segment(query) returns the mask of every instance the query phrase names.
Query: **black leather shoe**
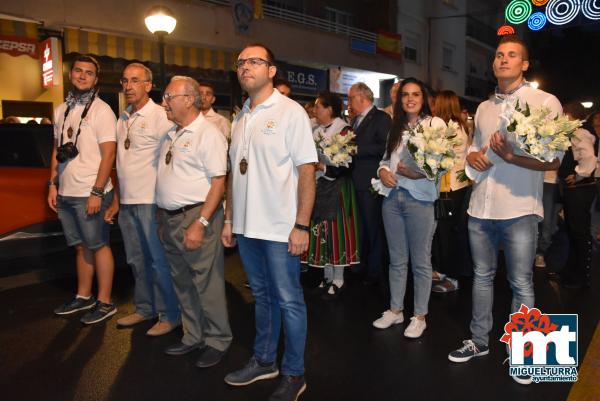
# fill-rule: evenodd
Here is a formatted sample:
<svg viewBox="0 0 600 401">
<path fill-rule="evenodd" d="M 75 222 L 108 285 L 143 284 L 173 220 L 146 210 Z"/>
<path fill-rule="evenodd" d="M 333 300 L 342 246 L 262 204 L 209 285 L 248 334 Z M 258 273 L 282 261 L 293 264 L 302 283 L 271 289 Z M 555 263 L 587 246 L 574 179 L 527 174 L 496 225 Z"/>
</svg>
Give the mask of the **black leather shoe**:
<svg viewBox="0 0 600 401">
<path fill-rule="evenodd" d="M 187 354 L 195 350 L 196 349 L 200 348 L 200 344 L 188 345 L 184 344 L 180 342 L 174 345 L 172 345 L 166 348 L 164 352 L 168 355 L 174 355 L 174 356 Z"/>
<path fill-rule="evenodd" d="M 207 345 L 203 350 L 202 354 L 196 362 L 196 366 L 200 368 L 207 368 L 216 365 L 220 362 L 226 351 L 220 351 Z"/>
</svg>

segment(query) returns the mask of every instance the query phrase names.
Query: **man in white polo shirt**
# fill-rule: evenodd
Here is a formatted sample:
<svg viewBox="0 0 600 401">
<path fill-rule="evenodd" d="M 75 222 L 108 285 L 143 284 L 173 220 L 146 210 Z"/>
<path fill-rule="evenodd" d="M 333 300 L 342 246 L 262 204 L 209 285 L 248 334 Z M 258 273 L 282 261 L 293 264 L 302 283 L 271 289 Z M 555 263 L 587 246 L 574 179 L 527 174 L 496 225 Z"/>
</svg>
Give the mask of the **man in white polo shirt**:
<svg viewBox="0 0 600 401">
<path fill-rule="evenodd" d="M 277 377 L 279 373 L 276 360 L 279 336 L 282 323 L 284 328 L 285 348 L 282 364 L 282 380 L 269 400 L 295 400 L 306 388 L 304 377 L 304 355 L 307 321 L 306 311 L 300 279 L 300 256 L 308 247 L 308 228 L 315 195 L 315 164 L 318 159 L 307 114 L 299 104 L 281 94 L 273 88 L 273 78 L 277 71 L 273 54 L 266 46 L 258 44 L 246 46 L 237 59 L 237 74 L 241 86 L 250 96 L 233 122 L 231 147 L 229 153 L 231 164 L 225 226 L 223 232 L 223 241 L 226 246 L 233 246 L 235 234 L 246 273 L 256 301 L 255 307 L 256 333 L 253 356 L 245 367 L 226 376 L 225 381 L 232 386 L 243 386 L 258 380 Z"/>
<path fill-rule="evenodd" d="M 511 111 L 518 101 L 524 108 L 526 103 L 531 107 L 545 106 L 550 108 L 554 116 L 562 114 L 562 107 L 555 96 L 529 86 L 523 75 L 529 65 L 526 44 L 514 35 L 502 37 L 496 51 L 493 68 L 498 84 L 495 96 L 479 105 L 475 118 L 475 137 L 467 157 L 466 173 L 475 181 L 468 211 L 469 215 L 469 232 L 474 268 L 472 319 L 470 327 L 472 338 L 463 342 L 463 346 L 449 354 L 449 359 L 454 362 L 463 362 L 489 353 L 488 341 L 493 322 L 492 312 L 494 279 L 497 266 L 498 245 L 503 244 L 508 280 L 513 291 L 512 312 L 516 312 L 522 303 L 530 308 L 534 306 L 533 265 L 536 250 L 538 222 L 543 218 L 542 196 L 543 192 L 544 171 L 556 170 L 560 163 L 559 157 L 551 162 L 542 162 L 518 152 L 514 134 L 509 134 L 506 129 Z M 522 384 L 530 384 L 531 378 L 514 376 L 515 380 Z"/>
<path fill-rule="evenodd" d="M 128 262 L 132 269 L 135 280 L 134 298 L 135 312 L 117 320 L 117 324 L 124 327 L 130 327 L 144 321 L 158 317 L 156 324 L 147 331 L 146 335 L 157 336 L 167 333 L 180 324 L 180 316 L 178 302 L 173 286 L 168 262 L 158 236 L 156 212 L 155 188 L 160 147 L 168 131 L 174 124 L 168 120 L 164 108 L 152 101 L 149 96 L 152 86 L 152 71 L 142 64 L 132 63 L 126 67 L 120 80 L 126 100 L 129 105 L 117 121 L 117 170 L 119 185 L 120 209 L 118 219 L 122 233 Z M 109 222 L 112 216 L 109 211 L 106 217 Z"/>
<path fill-rule="evenodd" d="M 99 72 L 99 64 L 93 57 L 80 55 L 75 58 L 69 76 L 73 89 L 69 93 L 65 102 L 55 110 L 54 143 L 51 159 L 48 204 L 59 216 L 68 246 L 75 246 L 78 287 L 76 297 L 53 311 L 58 315 L 67 315 L 83 310 L 89 310 L 80 320 L 85 324 L 92 324 L 105 320 L 116 313 L 116 307 L 110 302 L 114 269 L 114 261 L 109 242 L 109 225 L 103 221 L 104 212 L 113 201 L 118 209 L 118 200 L 113 198 L 110 175 L 115 158 L 116 146 L 116 118 L 110 107 L 98 97 L 96 86 Z M 92 294 L 92 285 L 95 274 L 99 285 L 97 301 Z"/>
<path fill-rule="evenodd" d="M 217 126 L 217 127 L 228 140 L 230 136 L 231 124 L 228 119 L 215 111 L 212 107 L 216 100 L 214 93 L 214 86 L 209 83 L 201 82 L 203 83 L 199 83 L 201 99 L 201 109 L 202 113 L 207 120 Z"/>
<path fill-rule="evenodd" d="M 163 95 L 163 102 L 168 118 L 176 124 L 168 133 L 160 151 L 156 192 L 156 198 L 159 209 L 159 224 L 165 249 L 171 268 L 173 282 L 181 307 L 184 335 L 180 342 L 167 348 L 164 352 L 170 355 L 183 355 L 199 348 L 202 352 L 195 366 L 203 368 L 217 365 L 231 343 L 232 337 L 228 317 L 225 294 L 223 245 L 220 240 L 223 223 L 222 199 L 224 194 L 227 169 L 227 143 L 221 132 L 203 116 L 200 110 L 199 84 L 193 78 L 177 76 L 172 78 Z"/>
</svg>

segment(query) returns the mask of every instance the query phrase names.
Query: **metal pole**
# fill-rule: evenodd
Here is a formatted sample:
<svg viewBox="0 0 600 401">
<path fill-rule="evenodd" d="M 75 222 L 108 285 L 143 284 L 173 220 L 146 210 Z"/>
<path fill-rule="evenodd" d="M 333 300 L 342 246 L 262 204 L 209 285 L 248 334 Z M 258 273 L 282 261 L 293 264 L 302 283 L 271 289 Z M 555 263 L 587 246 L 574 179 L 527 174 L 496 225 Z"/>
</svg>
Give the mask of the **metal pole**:
<svg viewBox="0 0 600 401">
<path fill-rule="evenodd" d="M 164 40 L 165 32 L 160 31 L 155 33 L 158 37 L 159 48 L 160 68 L 160 92 L 164 92 L 166 85 L 165 62 L 165 45 Z"/>
</svg>

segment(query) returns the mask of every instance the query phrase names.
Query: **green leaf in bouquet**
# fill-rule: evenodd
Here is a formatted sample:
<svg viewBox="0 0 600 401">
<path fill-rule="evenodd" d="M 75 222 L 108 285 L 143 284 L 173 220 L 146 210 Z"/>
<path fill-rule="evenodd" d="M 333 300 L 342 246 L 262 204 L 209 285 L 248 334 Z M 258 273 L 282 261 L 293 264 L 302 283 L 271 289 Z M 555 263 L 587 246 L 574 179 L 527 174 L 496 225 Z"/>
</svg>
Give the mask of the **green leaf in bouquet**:
<svg viewBox="0 0 600 401">
<path fill-rule="evenodd" d="M 468 182 L 469 180 L 469 179 L 466 173 L 465 169 L 461 169 L 456 172 L 456 179 L 460 182 Z"/>
<path fill-rule="evenodd" d="M 526 108 L 524 112 L 523 111 L 523 115 L 526 117 L 529 117 L 531 114 L 531 112 L 529 104 L 526 101 Z"/>
<path fill-rule="evenodd" d="M 429 165 L 425 164 L 424 164 L 422 168 L 423 170 L 429 178 L 433 178 L 434 176 L 434 174 Z"/>
<path fill-rule="evenodd" d="M 411 154 L 415 154 L 418 150 L 418 147 L 412 143 L 410 142 L 408 142 L 407 145 L 407 147 Z"/>
</svg>

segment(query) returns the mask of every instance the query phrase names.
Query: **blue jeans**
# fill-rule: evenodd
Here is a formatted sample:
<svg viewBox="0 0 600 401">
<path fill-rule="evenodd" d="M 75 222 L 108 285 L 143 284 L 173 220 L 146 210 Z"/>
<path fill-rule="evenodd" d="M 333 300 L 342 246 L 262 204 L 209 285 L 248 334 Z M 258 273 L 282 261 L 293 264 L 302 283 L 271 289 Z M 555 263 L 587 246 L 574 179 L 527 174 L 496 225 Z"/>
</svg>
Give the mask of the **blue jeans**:
<svg viewBox="0 0 600 401">
<path fill-rule="evenodd" d="M 304 375 L 304 356 L 307 328 L 307 315 L 302 288 L 300 282 L 300 257 L 288 254 L 288 243 L 248 238 L 238 234 L 237 238 L 240 254 L 255 300 L 256 335 L 254 345 L 254 357 L 264 363 L 276 362 L 277 350 L 282 320 L 285 338 L 285 347 L 281 370 L 283 375 Z"/>
<path fill-rule="evenodd" d="M 131 267 L 135 279 L 134 302 L 137 313 L 145 317 L 152 317 L 158 315 L 161 320 L 176 324 L 180 322 L 179 304 L 173 287 L 170 269 L 163 247 L 159 239 L 156 214 L 157 208 L 155 204 L 121 204 L 118 219 L 121 230 L 127 257 L 127 262 Z"/>
<path fill-rule="evenodd" d="M 414 199 L 407 190 L 401 188 L 393 189 L 383 202 L 382 213 L 390 256 L 389 275 L 391 300 L 390 305 L 391 310 L 403 310 L 407 279 L 408 263 L 410 256 L 414 285 L 414 315 L 426 315 L 428 311 L 428 304 L 430 296 L 432 271 L 431 258 L 431 247 L 436 225 L 434 214 L 433 203 Z"/>
<path fill-rule="evenodd" d="M 469 234 L 474 265 L 474 274 L 472 300 L 472 319 L 470 327 L 473 342 L 480 345 L 488 345 L 489 336 L 493 323 L 492 311 L 493 301 L 494 279 L 496 274 L 499 245 L 503 243 L 508 280 L 513 293 L 511 311 L 516 312 L 522 303 L 530 308 L 534 306 L 533 269 L 533 262 L 535 257 L 537 240 L 537 229 L 539 217 L 535 215 L 526 215 L 518 218 L 502 220 L 492 220 L 469 217 Z"/>
<path fill-rule="evenodd" d="M 82 244 L 88 249 L 94 251 L 99 249 L 106 245 L 109 245 L 109 237 L 110 227 L 103 219 L 105 212 L 112 200 L 113 192 L 111 191 L 105 195 L 102 201 L 100 212 L 92 215 L 88 215 L 86 205 L 88 197 L 74 197 L 57 195 L 57 210 L 66 240 L 68 246 L 73 246 Z"/>
</svg>

